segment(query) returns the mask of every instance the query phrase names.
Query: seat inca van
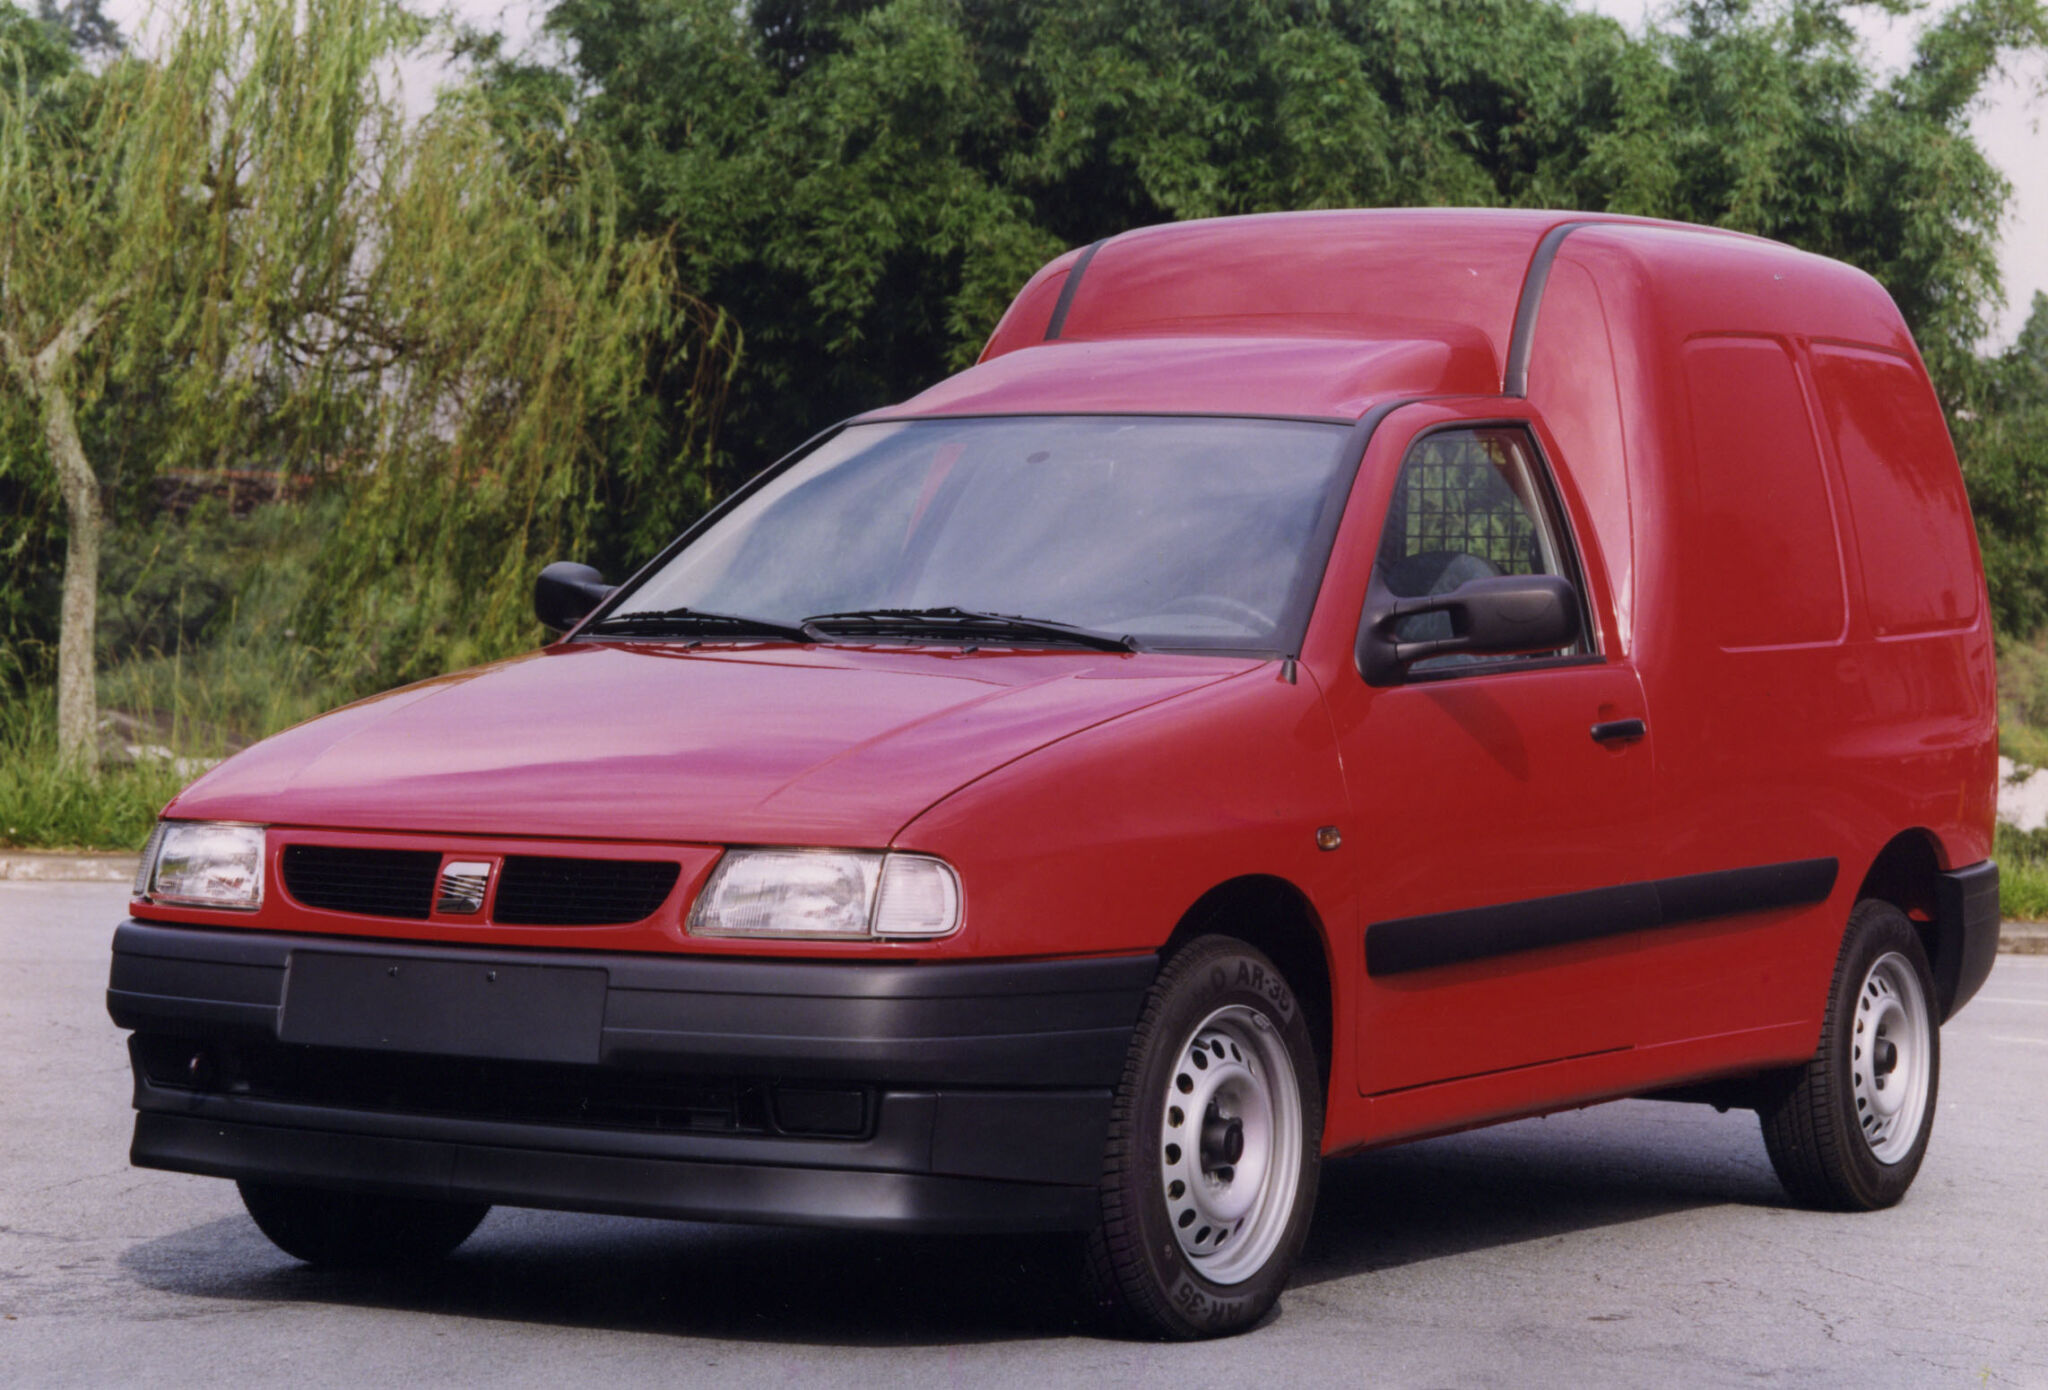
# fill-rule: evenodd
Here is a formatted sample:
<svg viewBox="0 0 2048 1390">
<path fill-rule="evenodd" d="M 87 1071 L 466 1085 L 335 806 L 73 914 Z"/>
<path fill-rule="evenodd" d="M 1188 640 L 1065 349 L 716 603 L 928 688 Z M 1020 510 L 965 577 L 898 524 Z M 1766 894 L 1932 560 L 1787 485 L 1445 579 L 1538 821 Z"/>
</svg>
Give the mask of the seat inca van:
<svg viewBox="0 0 2048 1390">
<path fill-rule="evenodd" d="M 114 942 L 109 1009 L 133 1035 L 136 1165 L 234 1178 L 257 1225 L 291 1255 L 328 1264 L 425 1260 L 451 1252 L 495 1204 L 895 1231 L 1070 1232 L 1094 1304 L 1138 1334 L 1188 1338 L 1246 1329 L 1275 1305 L 1310 1220 L 1324 1157 L 1614 1098 L 1657 1096 L 1754 1109 L 1771 1162 L 1797 1202 L 1852 1211 L 1899 1202 L 1929 1153 L 1944 1023 L 1987 977 L 1997 938 L 1993 645 L 1980 560 L 1960 473 L 1927 372 L 1888 294 L 1858 270 L 1760 239 L 1686 225 L 1531 211 L 1336 211 L 1147 227 L 1061 256 L 1026 283 L 974 368 L 827 432 L 765 471 L 618 587 L 567 563 L 537 581 L 538 614 L 562 636 L 538 651 L 373 697 L 272 738 L 205 774 L 165 809 Z"/>
</svg>

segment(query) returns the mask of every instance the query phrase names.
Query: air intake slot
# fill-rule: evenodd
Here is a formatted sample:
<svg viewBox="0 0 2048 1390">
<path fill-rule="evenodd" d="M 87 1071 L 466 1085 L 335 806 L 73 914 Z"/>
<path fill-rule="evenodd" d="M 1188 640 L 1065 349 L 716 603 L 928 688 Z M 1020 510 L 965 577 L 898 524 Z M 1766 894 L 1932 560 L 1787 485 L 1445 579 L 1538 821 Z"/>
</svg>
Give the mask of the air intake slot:
<svg viewBox="0 0 2048 1390">
<path fill-rule="evenodd" d="M 420 920 L 430 916 L 442 854 L 434 851 L 406 851 L 295 844 L 286 846 L 280 859 L 284 883 L 291 896 L 309 907 L 329 911 L 380 917 Z"/>
<path fill-rule="evenodd" d="M 513 925 L 612 925 L 638 922 L 653 914 L 667 899 L 681 872 L 675 862 L 512 856 L 505 859 L 491 917 L 496 922 Z"/>
</svg>

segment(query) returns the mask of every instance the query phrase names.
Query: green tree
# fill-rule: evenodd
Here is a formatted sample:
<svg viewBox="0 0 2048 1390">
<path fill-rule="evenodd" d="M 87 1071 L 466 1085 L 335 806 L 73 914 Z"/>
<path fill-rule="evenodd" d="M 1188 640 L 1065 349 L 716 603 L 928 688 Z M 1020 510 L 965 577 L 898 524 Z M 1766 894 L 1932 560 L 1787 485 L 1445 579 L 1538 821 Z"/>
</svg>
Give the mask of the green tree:
<svg viewBox="0 0 2048 1390">
<path fill-rule="evenodd" d="M 1149 222 L 1287 208 L 1408 204 L 1563 206 L 1675 217 L 1761 233 L 1851 261 L 1879 275 L 1901 302 L 1951 403 L 1965 396 L 1986 308 L 1997 301 L 1995 240 L 2008 189 L 1968 134 L 1968 108 L 2001 63 L 2048 40 L 2040 0 L 1962 0 L 1926 26 L 1909 69 L 1881 82 L 1859 56 L 1843 0 L 1695 0 L 1642 35 L 1553 0 L 970 0 L 557 0 L 547 21 L 571 57 L 564 73 L 497 66 L 498 83 L 553 79 L 616 155 L 641 227 L 674 228 L 693 283 L 734 316 L 747 338 L 728 433 L 741 472 L 835 418 L 912 392 L 972 358 L 1014 287 L 1052 251 Z"/>
<path fill-rule="evenodd" d="M 117 25 L 105 15 L 101 0 L 37 0 L 36 17 L 60 34 L 70 47 L 78 51 L 111 55 L 119 52 L 123 46 L 123 38 Z"/>
<path fill-rule="evenodd" d="M 2036 293 L 2024 328 L 2011 348 L 1985 364 L 1971 407 L 1957 413 L 1954 432 L 1979 529 L 1997 626 L 2003 633 L 2024 639 L 2048 624 L 2048 294 Z"/>
<path fill-rule="evenodd" d="M 544 129 L 510 130 L 480 94 L 456 92 L 416 125 L 378 84 L 380 67 L 428 37 L 426 26 L 387 0 L 195 0 L 153 60 L 123 55 L 95 74 L 50 51 L 49 28 L 0 12 L 0 441 L 20 438 L 28 417 L 41 444 L 14 485 L 60 501 L 65 544 L 57 664 L 59 756 L 91 767 L 96 756 L 94 666 L 99 556 L 109 490 L 138 494 L 156 469 L 261 466 L 316 474 L 349 496 L 349 521 L 324 548 L 319 602 L 329 627 L 389 628 L 396 584 L 444 594 L 472 643 L 504 645 L 531 630 L 515 598 L 522 566 L 585 523 L 609 422 L 631 421 L 653 343 L 684 351 L 706 318 L 678 288 L 665 242 L 621 233 L 607 163 L 558 120 Z M 114 415 L 148 437 L 149 449 L 88 451 L 96 415 Z M 375 664 L 417 633 L 399 626 L 369 659 Z"/>
</svg>

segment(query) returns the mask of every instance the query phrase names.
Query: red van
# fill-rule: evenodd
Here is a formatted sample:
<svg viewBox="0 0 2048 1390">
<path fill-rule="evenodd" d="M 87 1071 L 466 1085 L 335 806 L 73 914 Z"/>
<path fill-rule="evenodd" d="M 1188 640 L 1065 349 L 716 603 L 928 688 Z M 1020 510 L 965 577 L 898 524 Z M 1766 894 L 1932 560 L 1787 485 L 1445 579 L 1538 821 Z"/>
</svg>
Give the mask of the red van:
<svg viewBox="0 0 2048 1390">
<path fill-rule="evenodd" d="M 1060 257 L 1027 283 L 974 368 L 824 434 L 757 477 L 620 587 L 560 564 L 539 579 L 539 613 L 565 636 L 541 651 L 380 695 L 275 737 L 206 774 L 165 809 L 114 943 L 109 1010 L 133 1035 L 136 1165 L 236 1178 L 254 1220 L 286 1252 L 316 1262 L 410 1261 L 452 1251 L 494 1203 L 706 1219 L 931 1231 L 1076 1231 L 1100 1305 L 1140 1333 L 1185 1338 L 1244 1329 L 1272 1307 L 1305 1234 L 1322 1157 L 1612 1098 L 1655 1095 L 1755 1108 L 1770 1157 L 1794 1199 L 1841 1210 L 1896 1203 L 1920 1168 L 1935 1112 L 1940 1025 L 1981 986 L 1996 950 L 1994 647 L 1970 511 L 1935 393 L 1895 305 L 1866 274 L 1768 241 L 1698 227 L 1535 211 L 1367 211 L 1265 216 L 1144 228 Z"/>
</svg>

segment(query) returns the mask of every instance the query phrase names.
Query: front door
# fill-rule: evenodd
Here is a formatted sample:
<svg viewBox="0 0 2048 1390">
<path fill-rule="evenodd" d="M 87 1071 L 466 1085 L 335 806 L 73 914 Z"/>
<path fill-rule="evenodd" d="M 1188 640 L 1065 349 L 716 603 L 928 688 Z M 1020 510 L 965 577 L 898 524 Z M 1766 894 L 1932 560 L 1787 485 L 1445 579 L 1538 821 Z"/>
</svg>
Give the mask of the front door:
<svg viewBox="0 0 2048 1390">
<path fill-rule="evenodd" d="M 1606 605 L 1585 603 L 1580 642 L 1563 651 L 1516 657 L 1439 657 L 1414 664 L 1399 683 L 1374 689 L 1352 673 L 1330 697 L 1362 842 L 1358 860 L 1366 955 L 1356 1032 L 1361 1091 L 1371 1095 L 1631 1046 L 1641 1030 L 1630 1004 L 1641 995 L 1624 934 L 1641 911 L 1650 833 L 1650 759 L 1641 686 L 1633 666 L 1604 647 L 1592 617 Z M 1562 574 L 1587 598 L 1588 569 L 1557 487 L 1531 431 L 1512 425 L 1436 427 L 1387 445 L 1401 450 L 1373 565 L 1374 602 L 1446 592 L 1474 579 L 1503 574 Z M 1451 636 L 1447 615 L 1404 618 L 1403 642 Z"/>
</svg>

